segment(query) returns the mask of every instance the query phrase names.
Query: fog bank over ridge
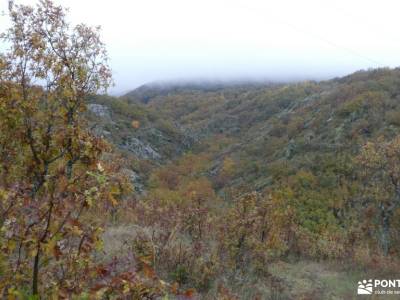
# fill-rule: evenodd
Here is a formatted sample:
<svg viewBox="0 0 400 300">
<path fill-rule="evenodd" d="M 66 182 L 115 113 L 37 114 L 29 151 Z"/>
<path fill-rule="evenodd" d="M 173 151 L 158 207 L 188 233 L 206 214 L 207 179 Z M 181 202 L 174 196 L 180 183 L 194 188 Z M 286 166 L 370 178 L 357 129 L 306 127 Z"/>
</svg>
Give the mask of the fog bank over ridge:
<svg viewBox="0 0 400 300">
<path fill-rule="evenodd" d="M 275 81 L 321 80 L 349 74 L 358 70 L 381 67 L 395 67 L 400 65 L 400 36 L 398 32 L 400 21 L 397 15 L 400 10 L 400 2 L 391 0 L 374 1 L 370 0 L 339 0 L 332 2 L 313 0 L 296 1 L 292 0 L 210 0 L 196 1 L 190 0 L 106 1 L 54 0 L 69 8 L 69 18 L 72 24 L 83 22 L 90 25 L 101 25 L 103 40 L 107 46 L 115 84 L 109 92 L 117 96 L 149 82 L 187 80 L 232 81 L 236 80 Z M 16 0 L 15 3 L 36 4 L 37 0 Z M 7 1 L 1 1 L 0 12 L 7 10 Z M 5 28 L 6 22 L 0 22 L 0 32 Z"/>
</svg>

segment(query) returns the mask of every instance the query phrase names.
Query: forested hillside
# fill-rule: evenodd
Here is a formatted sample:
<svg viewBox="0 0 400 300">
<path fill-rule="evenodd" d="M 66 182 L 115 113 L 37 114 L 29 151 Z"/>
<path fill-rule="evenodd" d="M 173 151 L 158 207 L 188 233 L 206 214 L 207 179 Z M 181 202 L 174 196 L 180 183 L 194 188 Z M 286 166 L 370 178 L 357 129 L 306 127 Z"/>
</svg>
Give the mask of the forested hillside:
<svg viewBox="0 0 400 300">
<path fill-rule="evenodd" d="M 380 69 L 357 72 L 348 76 L 320 82 L 274 83 L 197 83 L 145 85 L 121 97 L 112 97 L 103 93 L 111 83 L 111 72 L 107 64 L 107 56 L 97 29 L 81 25 L 72 28 L 65 20 L 65 10 L 49 1 L 41 1 L 36 8 L 10 3 L 11 26 L 1 38 L 10 48 L 0 56 L 0 297 L 6 299 L 348 299 L 356 298 L 357 281 L 367 278 L 396 278 L 400 263 L 400 69 Z"/>
<path fill-rule="evenodd" d="M 185 149 L 176 141 L 180 154 L 164 155 L 159 165 L 146 171 L 137 170 L 143 180 L 145 195 L 139 198 L 132 213 L 135 217 L 122 217 L 129 223 L 129 218 L 135 218 L 142 227 L 162 228 L 163 234 L 173 234 L 175 246 L 170 244 L 172 253 L 160 253 L 159 272 L 174 281 L 204 291 L 217 287 L 213 284 L 223 273 L 232 292 L 239 290 L 238 298 L 243 297 L 243 287 L 254 283 L 257 287 L 250 295 L 269 295 L 260 278 L 275 278 L 267 265 L 283 260 L 306 261 L 343 261 L 344 267 L 356 268 L 359 276 L 372 267 L 374 271 L 393 273 L 398 262 L 398 225 L 399 203 L 397 199 L 399 147 L 400 104 L 399 99 L 400 73 L 398 69 L 378 69 L 369 71 L 361 71 L 343 78 L 322 82 L 305 82 L 292 84 L 230 85 L 213 90 L 188 85 L 177 87 L 163 87 L 163 92 L 147 98 L 145 102 L 133 97 L 135 91 L 119 99 L 103 101 L 103 105 L 111 107 L 119 103 L 154 113 L 165 123 L 151 122 L 144 126 L 156 127 L 168 137 L 179 136 L 178 141 L 190 140 Z M 315 287 L 308 287 L 312 298 L 331 297 Z M 246 280 L 242 289 L 236 280 L 237 272 L 244 272 Z M 136 215 L 134 210 L 139 208 L 150 211 L 150 215 Z M 160 152 L 164 147 L 153 140 L 152 145 Z M 201 279 L 207 266 L 209 277 Z M 164 249 L 165 245 L 158 241 L 157 249 Z M 289 289 L 283 298 L 294 296 Z M 284 287 L 286 277 L 277 279 Z M 130 131 L 136 132 L 142 129 L 129 127 Z M 175 235 L 178 227 L 182 236 Z M 173 125 L 176 135 L 169 130 Z"/>
</svg>

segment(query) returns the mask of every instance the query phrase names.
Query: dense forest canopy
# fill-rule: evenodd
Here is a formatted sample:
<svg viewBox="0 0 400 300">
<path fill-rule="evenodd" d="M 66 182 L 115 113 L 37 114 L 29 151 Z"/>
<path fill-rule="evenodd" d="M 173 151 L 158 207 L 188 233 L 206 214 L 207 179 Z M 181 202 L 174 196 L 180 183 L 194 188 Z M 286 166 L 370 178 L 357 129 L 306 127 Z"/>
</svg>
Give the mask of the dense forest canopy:
<svg viewBox="0 0 400 300">
<path fill-rule="evenodd" d="M 400 69 L 373 69 L 326 81 L 289 83 L 175 84 L 162 86 L 146 85 L 119 98 L 101 94 L 112 82 L 106 52 L 97 28 L 80 25 L 73 27 L 66 22 L 65 10 L 48 0 L 43 0 L 35 7 L 10 4 L 11 27 L 1 37 L 10 48 L 0 55 L 0 296 L 6 299 L 332 299 L 354 298 L 357 280 L 371 276 L 394 277 L 399 268 L 400 242 Z"/>
</svg>

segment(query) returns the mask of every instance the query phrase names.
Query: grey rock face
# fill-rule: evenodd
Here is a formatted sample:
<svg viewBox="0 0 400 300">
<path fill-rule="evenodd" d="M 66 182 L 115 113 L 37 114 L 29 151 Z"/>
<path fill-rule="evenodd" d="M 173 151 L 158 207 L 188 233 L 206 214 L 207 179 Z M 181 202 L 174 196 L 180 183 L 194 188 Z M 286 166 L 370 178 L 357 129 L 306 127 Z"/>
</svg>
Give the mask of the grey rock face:
<svg viewBox="0 0 400 300">
<path fill-rule="evenodd" d="M 97 116 L 104 118 L 111 118 L 111 114 L 109 108 L 103 105 L 97 104 L 88 104 L 88 107 L 89 111 L 90 111 Z"/>
<path fill-rule="evenodd" d="M 161 159 L 161 155 L 151 147 L 138 139 L 133 137 L 127 137 L 123 142 L 121 146 L 121 148 L 122 148 L 131 152 L 135 154 L 138 158 L 143 159 L 157 160 Z"/>
</svg>

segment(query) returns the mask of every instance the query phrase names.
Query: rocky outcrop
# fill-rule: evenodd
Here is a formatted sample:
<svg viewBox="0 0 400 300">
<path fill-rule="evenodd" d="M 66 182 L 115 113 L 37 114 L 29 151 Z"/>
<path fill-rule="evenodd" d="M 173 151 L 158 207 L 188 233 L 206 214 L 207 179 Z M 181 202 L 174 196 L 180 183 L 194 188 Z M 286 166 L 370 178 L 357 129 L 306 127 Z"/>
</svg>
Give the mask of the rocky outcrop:
<svg viewBox="0 0 400 300">
<path fill-rule="evenodd" d="M 98 104 L 88 104 L 88 110 L 94 114 L 99 117 L 110 119 L 111 119 L 111 113 L 108 107 L 104 105 Z"/>
<path fill-rule="evenodd" d="M 153 160 L 159 160 L 161 159 L 161 155 L 149 145 L 144 143 L 138 139 L 134 137 L 126 137 L 120 146 L 123 149 L 131 152 L 135 154 L 138 158 L 142 159 Z"/>
</svg>

